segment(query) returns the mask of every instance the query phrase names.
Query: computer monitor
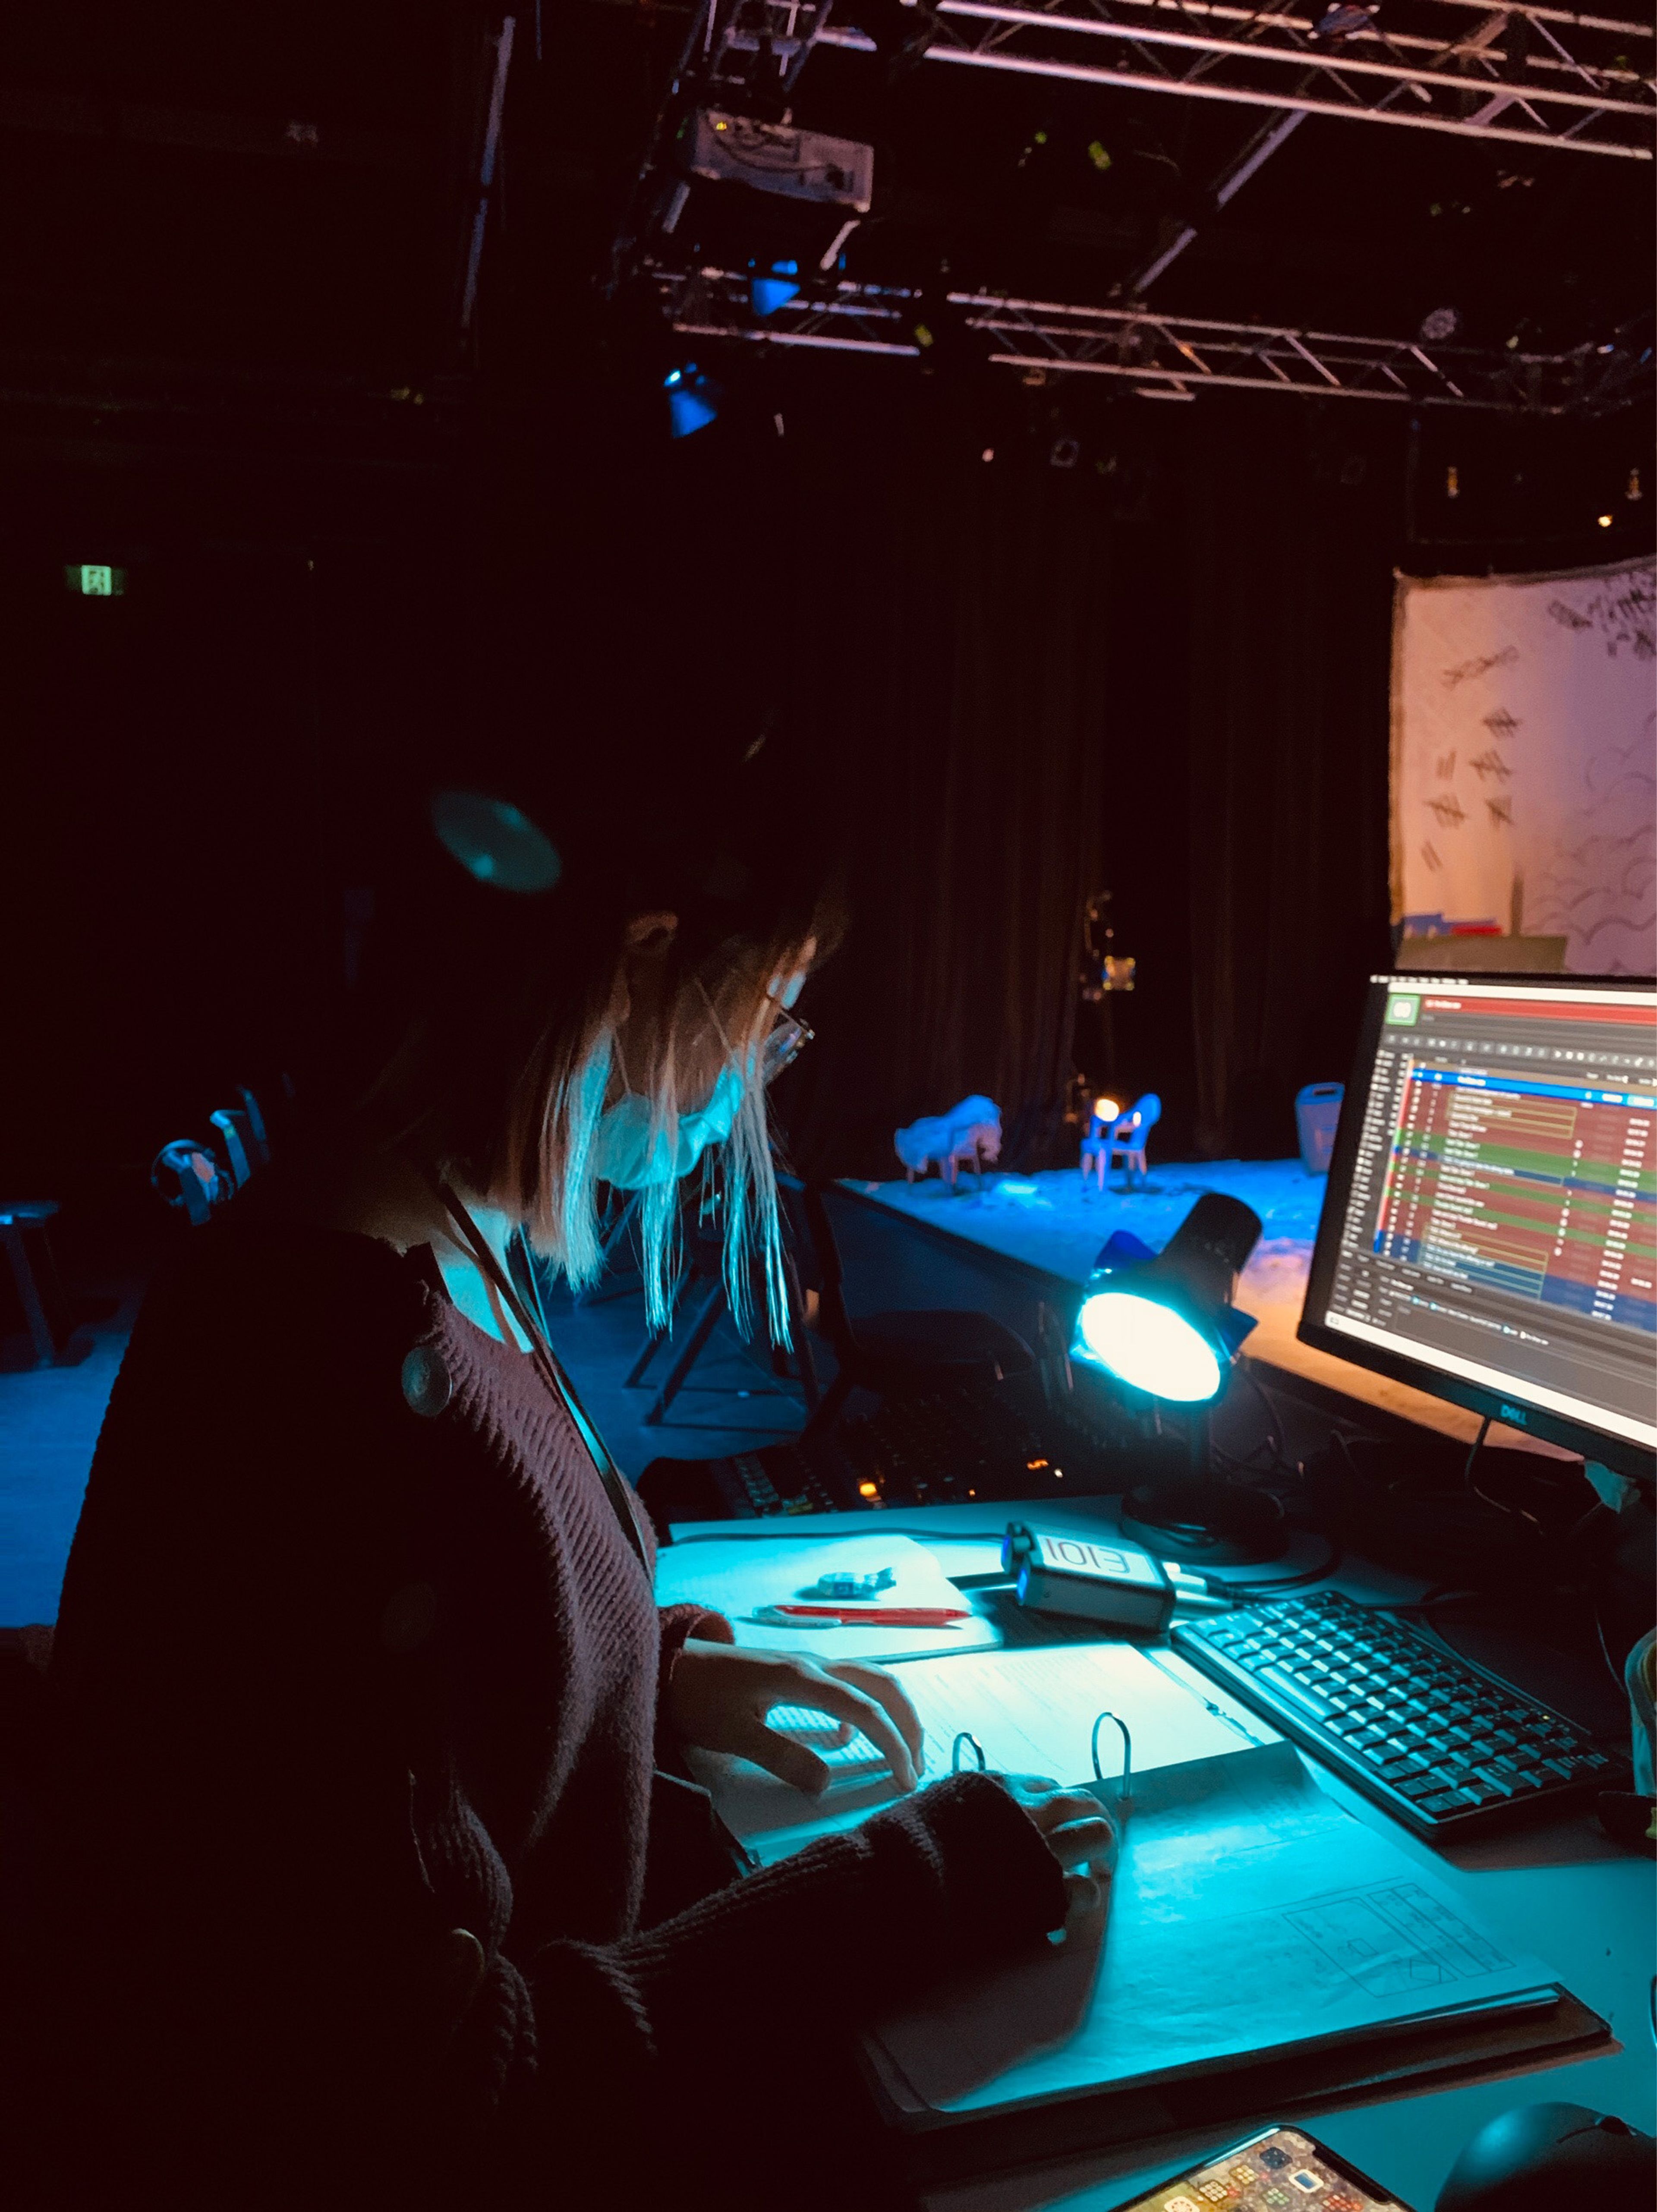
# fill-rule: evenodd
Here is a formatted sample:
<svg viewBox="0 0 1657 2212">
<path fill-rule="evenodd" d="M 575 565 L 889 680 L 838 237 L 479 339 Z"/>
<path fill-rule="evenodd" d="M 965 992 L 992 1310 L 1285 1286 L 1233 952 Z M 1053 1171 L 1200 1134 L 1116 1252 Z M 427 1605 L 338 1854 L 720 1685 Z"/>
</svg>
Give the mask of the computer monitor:
<svg viewBox="0 0 1657 2212">
<path fill-rule="evenodd" d="M 1649 1484 L 1657 1462 L 1657 989 L 1629 979 L 1438 978 L 1414 974 L 1372 978 L 1354 1075 L 1346 1091 L 1299 1334 L 1304 1342 L 1568 1448 Z"/>
</svg>

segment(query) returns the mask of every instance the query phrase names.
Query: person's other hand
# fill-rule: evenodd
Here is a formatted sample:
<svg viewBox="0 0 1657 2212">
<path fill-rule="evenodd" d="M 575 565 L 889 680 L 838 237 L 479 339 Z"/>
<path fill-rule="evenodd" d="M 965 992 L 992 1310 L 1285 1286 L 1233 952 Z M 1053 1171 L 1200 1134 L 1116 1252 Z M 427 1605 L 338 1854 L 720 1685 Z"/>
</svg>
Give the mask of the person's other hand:
<svg viewBox="0 0 1657 2212">
<path fill-rule="evenodd" d="M 686 1641 L 671 1669 L 667 1696 L 669 1721 L 683 1743 L 742 1756 L 810 1795 L 821 1792 L 831 1778 L 831 1769 L 808 1745 L 767 1726 L 768 1715 L 778 1705 L 801 1706 L 829 1716 L 828 1740 L 838 1747 L 860 1731 L 885 1759 L 901 1790 L 913 1790 L 923 1760 L 923 1736 L 918 1713 L 895 1677 L 883 1668 L 853 1661 L 827 1661 L 692 1638 Z"/>
<path fill-rule="evenodd" d="M 1114 1870 L 1118 1850 L 1118 1830 L 1096 1798 L 1088 1792 L 1062 1789 L 1051 1778 L 1000 1774 L 995 1778 L 1034 1821 L 1064 1870 L 1068 1908 L 1074 1914 L 1096 1910 L 1103 1901 L 1104 1887 Z"/>
</svg>

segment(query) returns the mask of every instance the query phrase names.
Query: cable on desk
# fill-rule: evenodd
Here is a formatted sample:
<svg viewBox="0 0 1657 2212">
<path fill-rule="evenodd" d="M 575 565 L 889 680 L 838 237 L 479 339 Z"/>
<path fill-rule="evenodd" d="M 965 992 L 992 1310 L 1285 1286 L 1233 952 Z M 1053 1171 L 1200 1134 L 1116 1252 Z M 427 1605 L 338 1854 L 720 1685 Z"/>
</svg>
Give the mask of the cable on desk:
<svg viewBox="0 0 1657 2212">
<path fill-rule="evenodd" d="M 1216 1574 L 1210 1580 L 1210 1587 L 1217 1595 L 1257 1596 L 1294 1589 L 1327 1578 L 1336 1571 L 1344 1556 L 1344 1548 L 1335 1539 L 1324 1536 L 1328 1556 L 1315 1566 L 1289 1575 L 1259 1582 L 1235 1582 Z"/>
</svg>

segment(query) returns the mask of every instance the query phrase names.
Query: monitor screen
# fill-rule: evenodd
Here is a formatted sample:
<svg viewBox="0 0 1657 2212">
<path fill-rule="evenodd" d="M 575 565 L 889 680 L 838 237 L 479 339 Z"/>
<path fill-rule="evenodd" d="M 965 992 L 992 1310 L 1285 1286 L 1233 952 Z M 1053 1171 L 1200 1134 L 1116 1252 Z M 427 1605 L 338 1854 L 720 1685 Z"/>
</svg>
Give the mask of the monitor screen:
<svg viewBox="0 0 1657 2212">
<path fill-rule="evenodd" d="M 1638 983 L 1577 979 L 1444 981 L 1413 975 L 1373 978 L 1355 1075 L 1346 1094 L 1300 1331 L 1303 1340 L 1636 1474 L 1649 1474 L 1657 1443 L 1657 992 Z"/>
</svg>

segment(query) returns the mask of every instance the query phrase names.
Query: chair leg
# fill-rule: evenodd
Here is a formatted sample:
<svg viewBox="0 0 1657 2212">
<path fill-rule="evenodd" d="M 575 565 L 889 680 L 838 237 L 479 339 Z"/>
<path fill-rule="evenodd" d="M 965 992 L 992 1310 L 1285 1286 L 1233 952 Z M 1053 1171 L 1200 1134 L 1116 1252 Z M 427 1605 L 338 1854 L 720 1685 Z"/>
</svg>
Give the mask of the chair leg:
<svg viewBox="0 0 1657 2212">
<path fill-rule="evenodd" d="M 667 1332 L 647 1334 L 640 1352 L 624 1380 L 623 1388 L 632 1389 L 642 1386 L 646 1372 L 657 1351 L 667 1340 Z"/>
<path fill-rule="evenodd" d="M 644 1425 L 659 1425 L 682 1388 L 719 1317 L 725 1303 L 725 1288 L 722 1279 L 717 1279 L 695 1322 L 683 1348 L 671 1368 L 657 1397 L 644 1417 Z"/>
</svg>

